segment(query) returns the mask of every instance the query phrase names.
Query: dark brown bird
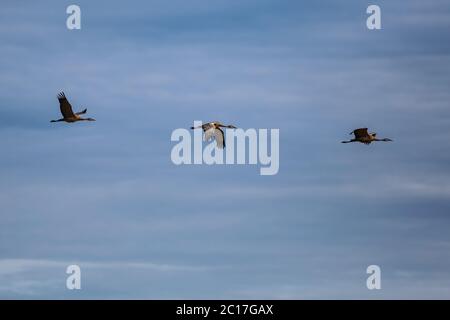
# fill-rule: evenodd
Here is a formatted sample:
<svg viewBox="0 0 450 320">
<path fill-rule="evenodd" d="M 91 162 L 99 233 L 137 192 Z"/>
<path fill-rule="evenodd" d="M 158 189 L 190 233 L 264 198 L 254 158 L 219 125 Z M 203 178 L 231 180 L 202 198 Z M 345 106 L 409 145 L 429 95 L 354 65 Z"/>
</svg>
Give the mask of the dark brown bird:
<svg viewBox="0 0 450 320">
<path fill-rule="evenodd" d="M 219 122 L 215 121 L 216 122 L 209 122 L 197 127 L 191 127 L 191 129 L 193 129 L 202 128 L 205 134 L 204 136 L 204 140 L 207 141 L 213 138 L 214 137 L 216 141 L 217 145 L 218 148 L 223 149 L 225 146 L 225 142 L 224 133 L 221 127 L 223 128 L 227 128 L 236 129 L 236 127 L 232 125 L 224 125 Z"/>
<path fill-rule="evenodd" d="M 61 114 L 62 114 L 63 118 L 56 120 L 51 120 L 51 122 L 59 122 L 63 121 L 69 123 L 71 123 L 79 121 L 95 121 L 95 119 L 91 118 L 83 118 L 79 116 L 87 112 L 87 109 L 84 109 L 84 110 L 80 112 L 74 113 L 71 105 L 68 101 L 64 93 L 65 92 L 60 92 L 57 96 L 57 97 L 59 101 Z"/>
<path fill-rule="evenodd" d="M 354 134 L 355 138 L 348 141 L 342 141 L 342 143 L 358 142 L 363 143 L 367 145 L 375 141 L 385 141 L 385 142 L 389 141 L 393 141 L 392 139 L 386 138 L 380 139 L 376 138 L 377 133 L 368 133 L 368 128 L 360 128 L 351 132 L 349 135 Z"/>
</svg>

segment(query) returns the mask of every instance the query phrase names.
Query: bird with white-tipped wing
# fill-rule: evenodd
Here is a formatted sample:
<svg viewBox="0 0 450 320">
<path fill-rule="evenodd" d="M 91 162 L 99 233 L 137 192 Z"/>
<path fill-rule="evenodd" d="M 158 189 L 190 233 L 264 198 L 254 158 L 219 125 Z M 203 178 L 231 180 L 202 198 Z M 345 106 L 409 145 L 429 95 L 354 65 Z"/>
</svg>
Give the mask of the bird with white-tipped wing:
<svg viewBox="0 0 450 320">
<path fill-rule="evenodd" d="M 227 128 L 236 129 L 236 127 L 232 125 L 224 125 L 219 122 L 215 121 L 213 122 L 209 122 L 197 127 L 191 127 L 191 129 L 196 129 L 201 128 L 204 132 L 204 141 L 208 141 L 214 138 L 216 140 L 217 146 L 218 148 L 223 149 L 225 146 L 225 139 L 223 130 L 220 128 Z"/>
</svg>

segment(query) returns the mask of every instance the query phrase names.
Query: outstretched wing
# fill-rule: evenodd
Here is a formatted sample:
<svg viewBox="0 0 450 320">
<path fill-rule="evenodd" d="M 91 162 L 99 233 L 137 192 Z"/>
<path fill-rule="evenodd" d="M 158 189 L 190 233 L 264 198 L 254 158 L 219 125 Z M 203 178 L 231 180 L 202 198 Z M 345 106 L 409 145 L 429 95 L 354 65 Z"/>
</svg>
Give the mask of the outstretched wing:
<svg viewBox="0 0 450 320">
<path fill-rule="evenodd" d="M 219 128 L 215 128 L 213 127 L 205 131 L 204 140 L 207 141 L 211 140 L 213 137 L 216 141 L 217 145 L 218 148 L 223 149 L 225 145 L 224 136 L 224 132 Z"/>
<path fill-rule="evenodd" d="M 224 132 L 219 128 L 218 127 L 215 131 L 214 129 L 214 134 L 217 145 L 218 148 L 223 149 L 225 146 Z"/>
<path fill-rule="evenodd" d="M 368 136 L 368 128 L 361 128 L 357 129 L 352 132 L 355 136 L 356 139 L 366 137 Z"/>
<path fill-rule="evenodd" d="M 82 110 L 84 111 L 78 112 L 77 111 L 76 115 L 81 115 L 86 113 L 87 111 L 87 109 Z"/>
<path fill-rule="evenodd" d="M 64 92 L 60 92 L 57 97 L 59 97 L 58 98 L 60 105 L 61 114 L 62 114 L 64 118 L 74 118 L 75 116 L 73 112 L 71 104 L 70 104 L 65 96 Z"/>
<path fill-rule="evenodd" d="M 205 129 L 204 141 L 208 141 L 212 139 L 214 136 L 215 138 L 215 133 L 216 129 L 213 127 L 210 128 L 206 130 Z"/>
</svg>

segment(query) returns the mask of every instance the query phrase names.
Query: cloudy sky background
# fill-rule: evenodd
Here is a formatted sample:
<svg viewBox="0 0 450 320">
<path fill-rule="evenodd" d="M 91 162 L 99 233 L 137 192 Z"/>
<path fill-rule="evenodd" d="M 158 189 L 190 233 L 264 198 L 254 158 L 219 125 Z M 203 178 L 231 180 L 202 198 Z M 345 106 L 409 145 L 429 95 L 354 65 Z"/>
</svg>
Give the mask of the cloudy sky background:
<svg viewBox="0 0 450 320">
<path fill-rule="evenodd" d="M 283 1 L 276 0 L 216 1 L 32 1 L 2 0 L 0 18 L 0 298 L 193 298 L 295 298 L 450 298 L 450 90 L 450 3 L 446 1 Z M 172 129 L 190 127 L 194 120 L 218 120 L 244 128 L 280 128 L 280 174 L 260 177 L 258 166 L 174 166 L 170 159 Z M 97 123 L 50 124 L 48 120 L 60 118 L 56 94 L 63 89 L 76 110 L 86 107 Z M 366 126 L 394 143 L 341 145 L 352 129 Z M 373 3 L 382 6 L 382 31 L 366 30 L 366 7 Z M 67 291 L 65 268 L 74 263 L 82 268 L 82 291 Z M 66 30 L 66 6 L 75 3 L 82 8 L 82 31 Z M 369 291 L 366 287 L 366 268 L 373 263 L 382 268 L 382 291 Z"/>
</svg>

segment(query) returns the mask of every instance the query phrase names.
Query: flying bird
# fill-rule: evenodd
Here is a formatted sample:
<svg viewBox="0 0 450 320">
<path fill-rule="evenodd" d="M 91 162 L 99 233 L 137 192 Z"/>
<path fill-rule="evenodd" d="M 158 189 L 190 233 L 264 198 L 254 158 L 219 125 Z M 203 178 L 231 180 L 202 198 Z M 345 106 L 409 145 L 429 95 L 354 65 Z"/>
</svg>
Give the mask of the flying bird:
<svg viewBox="0 0 450 320">
<path fill-rule="evenodd" d="M 368 128 L 360 128 L 351 132 L 349 135 L 354 134 L 355 138 L 348 141 L 342 141 L 342 143 L 346 143 L 357 142 L 363 143 L 367 145 L 375 141 L 383 141 L 387 142 L 392 140 L 388 138 L 379 139 L 376 137 L 377 133 L 368 133 Z"/>
<path fill-rule="evenodd" d="M 84 109 L 84 110 L 80 112 L 74 113 L 71 105 L 68 101 L 64 93 L 65 92 L 60 92 L 57 96 L 57 97 L 59 101 L 61 114 L 64 117 L 58 120 L 51 120 L 51 122 L 59 122 L 63 121 L 66 122 L 71 123 L 79 121 L 95 121 L 95 119 L 91 118 L 83 118 L 79 116 L 87 112 L 87 109 Z"/>
<path fill-rule="evenodd" d="M 225 142 L 224 133 L 222 129 L 220 128 L 227 128 L 236 129 L 236 127 L 232 125 L 224 125 L 219 122 L 210 122 L 196 127 L 191 127 L 191 129 L 195 129 L 202 128 L 205 134 L 204 139 L 206 141 L 211 140 L 209 139 L 215 138 L 217 145 L 218 148 L 223 149 L 225 146 Z"/>
</svg>

